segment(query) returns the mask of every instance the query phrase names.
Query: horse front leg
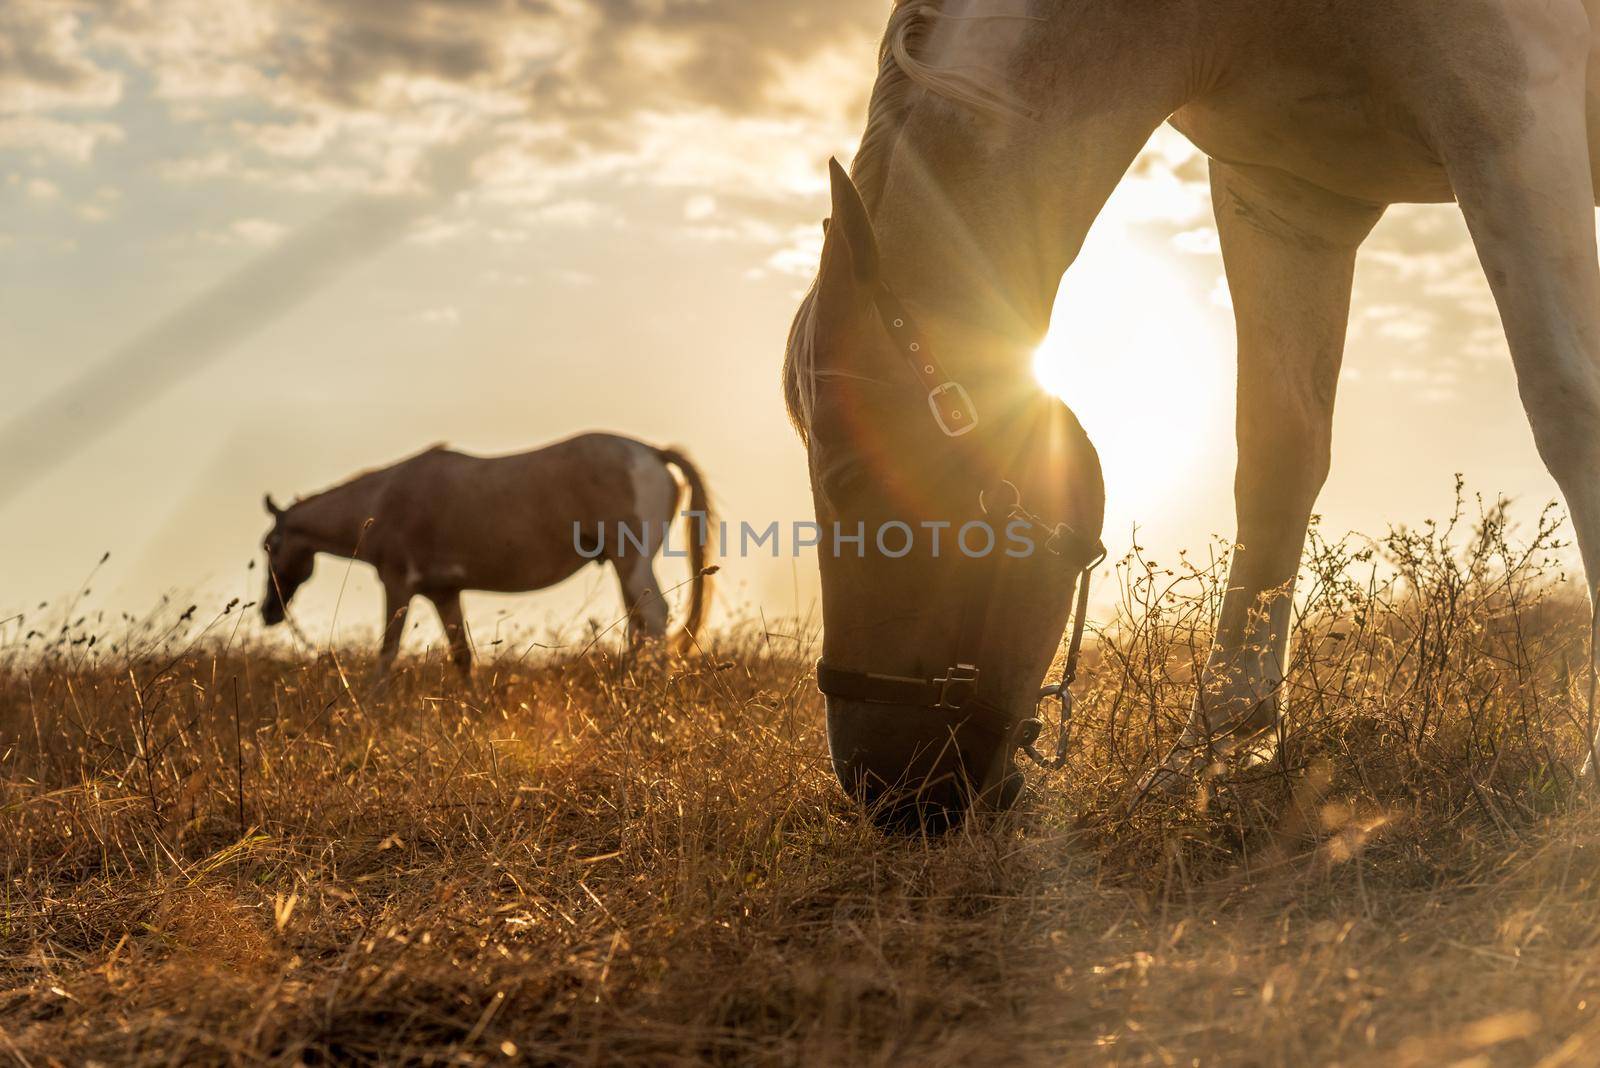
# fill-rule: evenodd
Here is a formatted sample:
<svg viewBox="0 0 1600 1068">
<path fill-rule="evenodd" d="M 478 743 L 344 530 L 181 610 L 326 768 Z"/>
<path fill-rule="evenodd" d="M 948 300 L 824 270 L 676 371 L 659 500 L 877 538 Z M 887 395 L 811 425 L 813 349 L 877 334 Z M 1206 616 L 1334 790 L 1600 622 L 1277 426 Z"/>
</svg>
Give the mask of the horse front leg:
<svg viewBox="0 0 1600 1068">
<path fill-rule="evenodd" d="M 1552 32 L 1547 43 L 1557 75 L 1514 96 L 1503 128 L 1486 131 L 1491 137 L 1446 153 L 1447 167 L 1502 317 L 1522 399 L 1539 454 L 1563 494 L 1574 527 L 1593 609 L 1600 580 L 1600 261 L 1597 257 L 1594 208 L 1595 192 L 1588 138 L 1585 92 L 1586 34 Z M 1593 772 L 1593 742 L 1584 769 Z"/>
<path fill-rule="evenodd" d="M 1347 200 L 1282 175 L 1212 163 L 1213 203 L 1237 321 L 1238 367 L 1237 405 L 1236 544 L 1218 627 L 1188 723 L 1173 750 L 1144 784 L 1176 789 L 1219 755 L 1275 726 L 1279 719 L 1293 592 L 1311 512 L 1329 469 L 1333 407 L 1345 340 L 1356 250 L 1382 215 L 1383 207 Z"/>
<path fill-rule="evenodd" d="M 460 600 L 460 590 L 429 594 L 436 608 L 445 633 L 452 661 L 463 678 L 470 680 L 474 659 L 473 651 Z"/>
<path fill-rule="evenodd" d="M 383 583 L 385 598 L 385 622 L 377 669 L 378 679 L 385 679 L 390 672 L 399 652 L 412 596 L 410 588 L 403 583 L 385 579 Z"/>
</svg>

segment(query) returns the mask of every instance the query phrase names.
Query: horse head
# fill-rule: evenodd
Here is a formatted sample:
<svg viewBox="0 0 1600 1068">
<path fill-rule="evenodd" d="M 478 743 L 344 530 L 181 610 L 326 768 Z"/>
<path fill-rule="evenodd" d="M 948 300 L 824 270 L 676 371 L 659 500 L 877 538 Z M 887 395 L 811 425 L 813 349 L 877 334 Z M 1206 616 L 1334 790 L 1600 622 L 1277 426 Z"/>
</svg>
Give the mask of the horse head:
<svg viewBox="0 0 1600 1068">
<path fill-rule="evenodd" d="M 273 526 L 262 542 L 267 555 L 266 586 L 261 609 L 264 622 L 270 627 L 284 622 L 288 603 L 300 586 L 310 578 L 314 569 L 316 550 L 310 539 L 296 529 L 290 519 L 293 509 L 280 508 L 269 495 L 264 498 L 264 507 L 273 520 Z"/>
<path fill-rule="evenodd" d="M 1036 707 L 1041 681 L 1059 647 L 1076 584 L 1099 555 L 1105 495 L 1097 454 L 1074 415 L 1035 383 L 1026 358 L 1009 359 L 1000 332 L 900 297 L 894 287 L 864 202 L 842 167 L 831 166 L 833 204 L 816 285 L 797 322 L 790 353 L 791 398 L 805 440 L 822 546 L 823 657 L 818 667 L 834 767 L 844 787 L 867 803 L 880 825 L 898 829 L 946 830 L 973 806 L 1009 806 L 1021 782 L 1012 760 Z"/>
</svg>

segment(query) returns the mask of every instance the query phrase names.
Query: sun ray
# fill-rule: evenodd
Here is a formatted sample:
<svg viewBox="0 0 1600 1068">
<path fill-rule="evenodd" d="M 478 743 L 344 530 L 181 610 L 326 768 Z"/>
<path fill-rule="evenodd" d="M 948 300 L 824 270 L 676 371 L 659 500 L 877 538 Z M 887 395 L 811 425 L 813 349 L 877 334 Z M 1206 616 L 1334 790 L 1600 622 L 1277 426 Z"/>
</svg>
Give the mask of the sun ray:
<svg viewBox="0 0 1600 1068">
<path fill-rule="evenodd" d="M 1033 368 L 1040 383 L 1072 406 L 1100 452 L 1110 497 L 1107 529 L 1112 535 L 1171 514 L 1180 502 L 1191 499 L 1197 476 L 1205 469 L 1230 462 L 1231 344 L 1226 310 L 1209 299 L 1201 275 L 1174 262 L 1171 250 L 1154 247 L 1121 228 L 1111 227 L 1096 233 L 1064 282 L 1055 309 L 1052 329 L 1037 351 Z"/>
</svg>

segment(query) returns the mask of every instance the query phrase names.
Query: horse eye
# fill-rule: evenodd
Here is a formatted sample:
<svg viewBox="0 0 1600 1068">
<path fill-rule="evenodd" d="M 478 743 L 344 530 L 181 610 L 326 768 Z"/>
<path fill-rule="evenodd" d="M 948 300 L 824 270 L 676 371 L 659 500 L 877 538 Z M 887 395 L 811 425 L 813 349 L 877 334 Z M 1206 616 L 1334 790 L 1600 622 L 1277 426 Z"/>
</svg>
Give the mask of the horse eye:
<svg viewBox="0 0 1600 1068">
<path fill-rule="evenodd" d="M 827 495 L 836 501 L 849 497 L 861 484 L 865 472 L 859 461 L 847 460 L 825 467 L 819 474 L 819 482 Z"/>
</svg>

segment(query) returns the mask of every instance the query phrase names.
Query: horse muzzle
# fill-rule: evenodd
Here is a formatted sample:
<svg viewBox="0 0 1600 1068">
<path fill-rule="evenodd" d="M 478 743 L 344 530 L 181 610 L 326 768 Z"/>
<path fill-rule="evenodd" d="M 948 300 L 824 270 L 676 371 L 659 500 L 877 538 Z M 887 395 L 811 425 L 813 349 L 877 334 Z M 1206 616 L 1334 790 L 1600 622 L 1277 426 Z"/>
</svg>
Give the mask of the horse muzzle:
<svg viewBox="0 0 1600 1068">
<path fill-rule="evenodd" d="M 1015 805 L 1024 781 L 1011 758 L 1017 747 L 1019 726 L 993 709 L 955 710 L 875 703 L 830 697 L 827 701 L 827 722 L 830 751 L 836 774 L 845 791 L 862 803 L 876 826 L 889 833 L 938 835 L 957 827 L 971 810 L 1005 811 Z"/>
</svg>

